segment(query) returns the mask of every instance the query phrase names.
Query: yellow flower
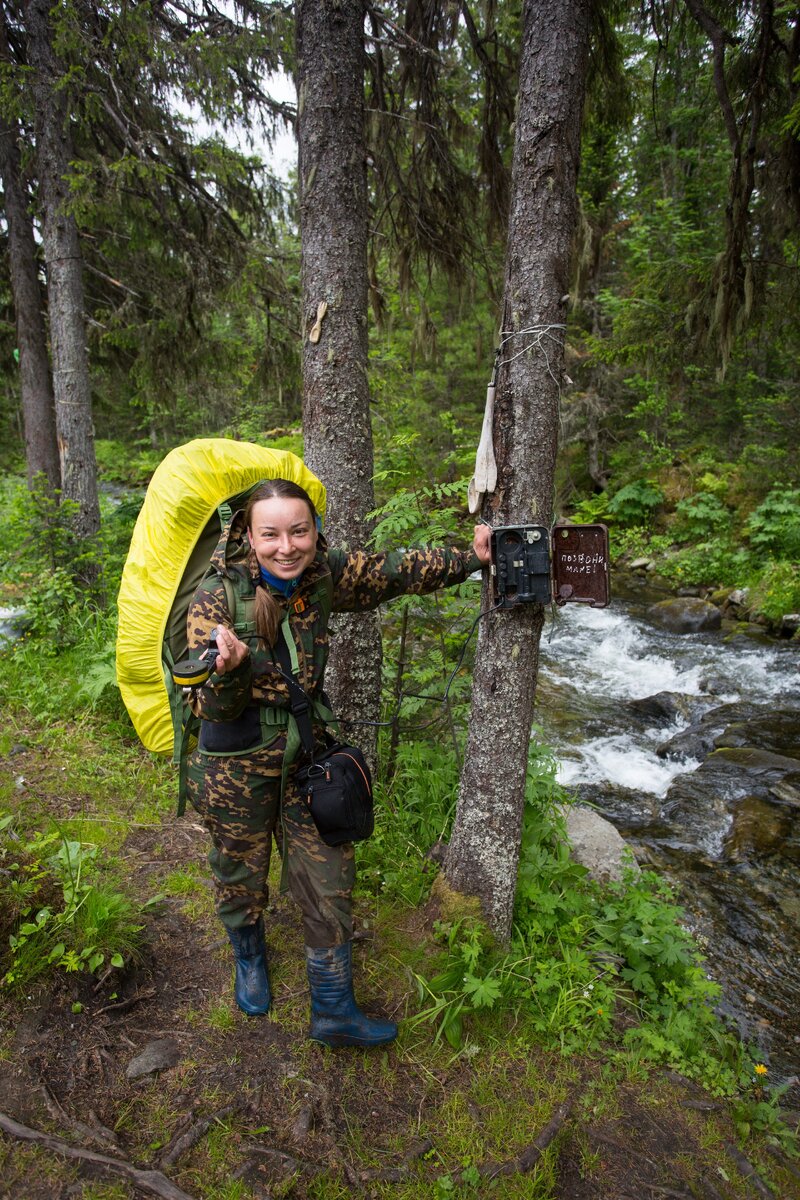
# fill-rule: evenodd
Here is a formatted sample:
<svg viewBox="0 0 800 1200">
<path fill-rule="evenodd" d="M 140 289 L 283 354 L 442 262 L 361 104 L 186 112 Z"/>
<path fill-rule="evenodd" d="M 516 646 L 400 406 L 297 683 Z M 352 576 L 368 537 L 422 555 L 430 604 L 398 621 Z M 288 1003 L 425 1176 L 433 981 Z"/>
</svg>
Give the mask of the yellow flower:
<svg viewBox="0 0 800 1200">
<path fill-rule="evenodd" d="M 766 1076 L 768 1073 L 768 1069 L 766 1065 L 760 1063 L 755 1065 L 754 1071 L 757 1076 Z"/>
<path fill-rule="evenodd" d="M 597 1015 L 603 1016 L 603 1010 L 602 1008 L 598 1008 L 596 1011 Z"/>
</svg>

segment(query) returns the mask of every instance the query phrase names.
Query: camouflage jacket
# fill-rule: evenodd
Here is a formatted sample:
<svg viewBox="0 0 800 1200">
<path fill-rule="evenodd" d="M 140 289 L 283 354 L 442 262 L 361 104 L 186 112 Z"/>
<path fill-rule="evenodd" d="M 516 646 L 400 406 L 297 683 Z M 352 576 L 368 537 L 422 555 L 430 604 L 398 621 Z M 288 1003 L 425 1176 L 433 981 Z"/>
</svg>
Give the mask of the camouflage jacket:
<svg viewBox="0 0 800 1200">
<path fill-rule="evenodd" d="M 482 565 L 472 551 L 430 548 L 400 552 L 372 553 L 329 549 L 321 534 L 315 559 L 304 572 L 294 593 L 288 599 L 275 590 L 272 594 L 284 613 L 289 613 L 289 625 L 298 655 L 298 682 L 312 698 L 321 693 L 328 654 L 328 612 L 361 612 L 376 608 L 382 602 L 404 594 L 422 594 L 460 583 Z M 235 628 L 222 576 L 229 576 L 237 595 L 253 594 L 260 583 L 259 566 L 254 552 L 248 547 L 241 514 L 237 514 L 222 536 L 210 564 L 217 573 L 208 575 L 199 586 L 188 611 L 187 628 L 189 650 L 194 652 L 205 647 L 214 628 L 219 625 Z M 207 722 L 235 721 L 249 705 L 289 708 L 289 694 L 273 649 L 260 642 L 250 641 L 251 653 L 236 669 L 222 676 L 212 675 L 207 683 L 193 693 L 189 703 L 193 712 Z"/>
</svg>

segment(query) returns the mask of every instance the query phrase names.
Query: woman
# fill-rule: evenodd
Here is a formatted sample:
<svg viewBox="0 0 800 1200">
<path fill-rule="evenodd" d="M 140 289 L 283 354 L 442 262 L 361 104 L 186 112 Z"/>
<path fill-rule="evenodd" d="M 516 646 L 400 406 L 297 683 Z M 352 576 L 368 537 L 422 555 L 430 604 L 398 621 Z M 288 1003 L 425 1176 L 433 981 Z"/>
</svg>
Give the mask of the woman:
<svg viewBox="0 0 800 1200">
<path fill-rule="evenodd" d="M 293 785 L 292 761 L 296 750 L 290 737 L 288 667 L 314 704 L 316 738 L 322 746 L 323 680 L 328 651 L 328 618 L 331 611 L 364 611 L 403 593 L 424 593 L 461 582 L 489 560 L 489 529 L 476 527 L 473 552 L 433 549 L 374 554 L 328 550 L 309 494 L 292 481 L 277 479 L 261 483 L 222 536 L 212 561 L 218 575 L 205 579 L 196 592 L 188 616 L 189 650 L 204 649 L 216 629 L 217 653 L 214 672 L 191 696 L 192 709 L 202 720 L 199 744 L 189 762 L 188 791 L 214 842 L 209 858 L 217 889 L 217 910 L 232 944 L 236 964 L 235 999 L 247 1015 L 267 1013 L 271 1000 L 266 963 L 263 922 L 272 835 L 279 823 L 285 878 L 303 917 L 311 1007 L 310 1037 L 329 1045 L 377 1045 L 393 1040 L 398 1030 L 394 1022 L 372 1019 L 361 1013 L 353 998 L 351 956 L 354 851 L 352 844 L 332 848 L 321 840 L 306 805 Z"/>
</svg>

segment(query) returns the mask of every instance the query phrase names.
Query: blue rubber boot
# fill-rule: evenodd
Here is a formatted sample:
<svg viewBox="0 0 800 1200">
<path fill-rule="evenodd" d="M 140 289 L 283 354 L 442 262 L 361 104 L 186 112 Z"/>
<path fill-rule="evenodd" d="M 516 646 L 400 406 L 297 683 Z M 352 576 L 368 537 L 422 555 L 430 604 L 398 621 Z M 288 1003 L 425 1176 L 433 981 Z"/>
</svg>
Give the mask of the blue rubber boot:
<svg viewBox="0 0 800 1200">
<path fill-rule="evenodd" d="M 271 996 L 267 971 L 263 920 L 261 916 L 256 923 L 236 928 L 226 928 L 235 956 L 235 997 L 238 1007 L 245 1013 L 252 1016 L 266 1014 L 270 1008 Z"/>
<path fill-rule="evenodd" d="M 311 1020 L 309 1037 L 331 1047 L 348 1046 L 375 1046 L 390 1042 L 396 1038 L 398 1030 L 394 1022 L 370 1018 L 360 1011 L 355 1002 L 352 983 L 351 943 L 329 948 L 306 948 L 307 970 L 311 994 Z"/>
</svg>

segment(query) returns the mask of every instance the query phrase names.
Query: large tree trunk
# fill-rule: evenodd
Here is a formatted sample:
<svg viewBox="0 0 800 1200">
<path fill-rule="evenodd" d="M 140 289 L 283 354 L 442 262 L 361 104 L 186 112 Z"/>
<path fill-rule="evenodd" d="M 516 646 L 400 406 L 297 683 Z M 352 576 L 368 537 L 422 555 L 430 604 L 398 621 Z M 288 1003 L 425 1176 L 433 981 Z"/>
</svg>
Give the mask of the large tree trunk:
<svg viewBox="0 0 800 1200">
<path fill-rule="evenodd" d="M 576 186 L 588 45 L 588 0 L 525 0 L 507 257 L 501 363 L 494 414 L 494 437 L 499 482 L 483 513 L 494 526 L 551 522 L 570 252 L 576 213 Z M 485 917 L 501 942 L 510 937 L 521 833 L 525 784 L 543 611 L 539 605 L 524 605 L 489 616 L 481 622 L 473 683 L 471 717 L 456 818 L 446 862 L 446 878 L 452 889 L 478 897 Z M 481 598 L 484 608 L 492 604 L 488 579 Z"/>
<path fill-rule="evenodd" d="M 51 0 L 27 0 L 24 7 L 35 114 L 36 156 L 47 289 L 56 422 L 63 498 L 78 504 L 74 527 L 78 537 L 85 538 L 96 533 L 100 525 L 91 408 L 91 396 L 86 347 L 81 250 L 76 222 L 68 211 L 69 190 L 67 180 L 72 154 L 63 73 L 53 51 L 51 22 Z"/>
<path fill-rule="evenodd" d="M 372 441 L 367 374 L 367 201 L 363 94 L 365 5 L 362 0 L 300 0 L 297 10 L 297 119 L 303 321 L 303 419 L 306 462 L 325 484 L 328 492 L 327 536 L 331 544 L 347 548 L 363 545 L 369 532 L 365 514 L 374 506 Z M 336 710 L 341 716 L 375 720 L 380 694 L 380 635 L 377 616 L 337 617 L 328 685 Z M 366 751 L 374 750 L 374 733 L 358 735 Z"/>
<path fill-rule="evenodd" d="M 20 367 L 21 402 L 26 453 L 28 487 L 32 489 L 38 477 L 43 477 L 51 493 L 61 485 L 53 396 L 32 221 L 28 210 L 26 193 L 21 181 L 17 126 L 14 121 L 4 120 L 0 126 L 0 170 L 4 191 L 4 205 L 8 228 L 9 263 Z"/>
</svg>

